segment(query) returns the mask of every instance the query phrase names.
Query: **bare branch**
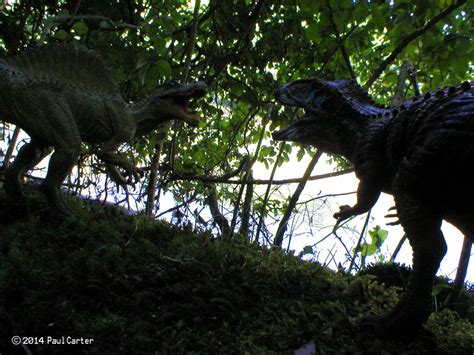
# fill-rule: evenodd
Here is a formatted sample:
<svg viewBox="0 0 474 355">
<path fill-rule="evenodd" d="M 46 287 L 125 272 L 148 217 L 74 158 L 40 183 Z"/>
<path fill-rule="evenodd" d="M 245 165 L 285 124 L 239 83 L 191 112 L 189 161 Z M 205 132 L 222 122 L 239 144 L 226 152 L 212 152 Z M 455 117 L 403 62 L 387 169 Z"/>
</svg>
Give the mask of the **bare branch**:
<svg viewBox="0 0 474 355">
<path fill-rule="evenodd" d="M 231 235 L 231 229 L 227 219 L 225 217 L 221 212 L 218 203 L 215 186 L 212 186 L 211 191 L 207 197 L 206 200 L 215 223 L 220 229 L 222 237 L 227 237 Z"/>
<path fill-rule="evenodd" d="M 16 146 L 18 138 L 20 131 L 20 127 L 16 126 L 14 130 L 13 135 L 9 143 L 9 145 L 6 152 L 3 163 L 3 167 L 6 169 L 8 166 L 11 159 L 13 155 L 14 150 Z"/>
<path fill-rule="evenodd" d="M 259 239 L 259 235 L 264 225 L 263 221 L 265 216 L 268 199 L 269 198 L 272 181 L 274 176 L 286 144 L 285 140 L 279 144 L 281 145 L 280 146 L 279 151 L 274 163 L 270 176 L 270 180 L 267 187 L 263 200 L 260 213 L 260 217 L 259 221 L 255 235 L 255 242 L 258 243 Z"/>
<path fill-rule="evenodd" d="M 283 242 L 283 238 L 288 226 L 288 222 L 294 209 L 301 194 L 312 171 L 322 155 L 322 151 L 318 150 L 308 165 L 302 178 L 295 191 L 288 202 L 288 206 L 283 216 L 279 225 L 272 245 L 276 246 L 281 247 Z"/>
<path fill-rule="evenodd" d="M 192 180 L 211 183 L 242 184 L 265 185 L 270 184 L 274 185 L 281 185 L 295 183 L 300 183 L 302 180 L 302 178 L 294 178 L 278 180 L 268 180 L 256 179 L 244 180 L 246 179 L 238 180 L 230 180 L 226 177 L 201 176 L 195 175 L 175 175 L 169 181 L 186 180 Z M 311 181 L 318 180 L 349 174 L 353 172 L 353 169 L 347 169 L 345 170 L 311 176 L 306 180 Z M 146 168 L 141 170 L 147 170 Z"/>
</svg>

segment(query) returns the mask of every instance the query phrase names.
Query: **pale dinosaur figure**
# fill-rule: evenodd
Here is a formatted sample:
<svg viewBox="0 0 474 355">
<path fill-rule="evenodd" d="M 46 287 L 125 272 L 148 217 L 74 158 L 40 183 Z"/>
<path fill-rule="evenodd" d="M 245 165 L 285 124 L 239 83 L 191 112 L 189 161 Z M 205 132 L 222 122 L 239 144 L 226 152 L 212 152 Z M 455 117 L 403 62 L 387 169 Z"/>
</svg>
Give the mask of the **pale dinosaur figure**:
<svg viewBox="0 0 474 355">
<path fill-rule="evenodd" d="M 414 336 L 431 311 L 431 294 L 433 279 L 446 252 L 446 244 L 440 228 L 442 221 L 446 220 L 458 227 L 467 237 L 474 238 L 474 181 L 468 169 L 474 164 L 474 90 L 471 83 L 467 82 L 405 101 L 399 105 L 388 108 L 375 104 L 366 92 L 353 80 L 324 81 L 314 78 L 295 81 L 283 86 L 277 93 L 277 100 L 286 105 L 304 108 L 305 116 L 285 129 L 273 133 L 274 139 L 313 145 L 325 152 L 342 155 L 353 163 L 356 174 L 360 181 L 357 193 L 357 202 L 353 207 L 343 205 L 335 217 L 341 220 L 367 212 L 376 202 L 382 191 L 394 195 L 399 219 L 407 235 L 413 250 L 413 274 L 407 291 L 393 311 L 378 318 L 367 318 L 363 325 L 372 327 L 379 335 L 399 337 Z"/>
<path fill-rule="evenodd" d="M 187 110 L 187 99 L 203 97 L 207 90 L 207 85 L 203 82 L 196 82 L 188 85 L 170 84 L 160 88 L 135 105 L 127 103 L 121 95 L 113 75 L 96 52 L 75 44 L 57 44 L 43 46 L 28 50 L 17 56 L 0 60 L 0 120 L 12 123 L 20 127 L 31 137 L 31 141 L 20 149 L 17 157 L 5 172 L 5 190 L 8 196 L 15 197 L 22 195 L 21 178 L 25 172 L 31 169 L 54 149 L 42 188 L 48 199 L 51 208 L 62 214 L 69 213 L 60 191 L 61 184 L 76 163 L 81 152 L 81 143 L 86 142 L 97 146 L 96 154 L 106 165 L 113 178 L 120 183 L 129 183 L 139 178 L 140 170 L 116 151 L 122 143 L 131 141 L 134 137 L 146 135 L 168 120 L 181 120 L 195 125 L 200 121 Z M 121 175 L 117 167 L 124 169 L 128 179 Z"/>
</svg>

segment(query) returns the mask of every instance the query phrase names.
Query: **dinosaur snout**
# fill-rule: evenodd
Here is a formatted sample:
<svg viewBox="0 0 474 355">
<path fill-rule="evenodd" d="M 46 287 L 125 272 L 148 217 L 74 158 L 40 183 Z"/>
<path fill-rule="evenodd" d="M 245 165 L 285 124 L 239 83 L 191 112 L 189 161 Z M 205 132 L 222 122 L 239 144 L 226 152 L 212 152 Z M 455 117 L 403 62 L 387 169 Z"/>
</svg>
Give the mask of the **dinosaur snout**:
<svg viewBox="0 0 474 355">
<path fill-rule="evenodd" d="M 287 128 L 272 132 L 272 138 L 277 141 L 287 141 L 292 140 L 296 137 L 297 129 L 296 130 L 294 126 L 292 126 L 287 127 Z"/>
</svg>

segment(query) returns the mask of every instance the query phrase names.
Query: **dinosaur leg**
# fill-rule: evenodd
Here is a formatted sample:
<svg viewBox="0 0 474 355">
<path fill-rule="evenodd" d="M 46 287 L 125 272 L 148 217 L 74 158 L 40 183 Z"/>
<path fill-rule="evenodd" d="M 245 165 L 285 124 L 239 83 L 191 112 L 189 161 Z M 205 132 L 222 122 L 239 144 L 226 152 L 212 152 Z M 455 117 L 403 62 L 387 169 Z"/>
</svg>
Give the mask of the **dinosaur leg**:
<svg viewBox="0 0 474 355">
<path fill-rule="evenodd" d="M 51 148 L 38 145 L 33 139 L 31 142 L 26 144 L 20 149 L 16 158 L 12 164 L 8 168 L 5 173 L 5 190 L 8 196 L 13 197 L 17 197 L 22 195 L 21 182 L 21 178 L 27 171 L 32 169 L 46 156 L 51 152 Z"/>
<path fill-rule="evenodd" d="M 73 167 L 76 164 L 80 154 L 80 144 L 76 148 L 70 147 L 65 148 L 63 147 L 55 147 L 55 151 L 51 157 L 48 168 L 48 173 L 42 185 L 42 187 L 48 199 L 51 208 L 62 215 L 71 215 L 64 201 L 60 188 L 62 183 Z"/>
<path fill-rule="evenodd" d="M 407 292 L 401 298 L 399 302 L 393 310 L 379 319 L 376 331 L 383 337 L 406 338 L 414 337 L 431 312 L 431 295 L 434 278 L 447 249 L 443 235 L 440 229 L 442 221 L 441 216 L 427 206 L 422 205 L 412 198 L 404 196 L 396 196 L 396 203 L 400 221 L 407 235 L 413 251 L 413 273 L 410 279 Z"/>
<path fill-rule="evenodd" d="M 466 237 L 470 239 L 473 244 L 474 242 L 474 213 L 470 213 L 458 214 L 454 214 L 447 217 L 446 220 L 452 224 L 460 230 L 464 235 Z"/>
</svg>

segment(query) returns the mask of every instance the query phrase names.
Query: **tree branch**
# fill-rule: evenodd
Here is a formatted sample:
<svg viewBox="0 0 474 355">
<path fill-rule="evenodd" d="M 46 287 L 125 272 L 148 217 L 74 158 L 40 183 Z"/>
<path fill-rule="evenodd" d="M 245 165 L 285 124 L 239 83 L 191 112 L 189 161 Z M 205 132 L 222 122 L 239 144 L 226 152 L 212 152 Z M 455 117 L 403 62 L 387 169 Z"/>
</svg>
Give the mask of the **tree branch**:
<svg viewBox="0 0 474 355">
<path fill-rule="evenodd" d="M 253 179 L 247 180 L 243 179 L 235 180 L 230 180 L 224 177 L 203 176 L 195 175 L 176 175 L 171 177 L 170 181 L 187 180 L 185 181 L 192 180 L 199 181 L 209 183 L 218 183 L 237 184 L 268 185 L 266 184 L 281 185 L 295 183 L 300 183 L 302 180 L 302 178 L 294 178 L 278 180 L 271 180 Z M 352 169 L 346 169 L 346 170 L 329 173 L 321 174 L 308 177 L 307 181 L 312 181 L 344 175 L 351 173 L 355 170 Z"/>
<path fill-rule="evenodd" d="M 319 69 L 317 70 L 317 74 L 321 74 L 326 66 L 326 65 L 330 63 L 332 58 L 337 51 L 338 47 L 339 49 L 340 44 L 338 42 L 338 44 L 334 46 L 330 52 L 325 56 L 325 59 L 323 63 Z M 358 28 L 359 24 L 355 24 L 347 33 L 346 32 L 342 38 L 340 38 L 341 43 L 342 43 Z"/>
<path fill-rule="evenodd" d="M 45 40 L 50 31 L 59 23 L 67 23 L 71 21 L 92 20 L 99 20 L 108 22 L 109 24 L 118 29 L 125 28 L 135 29 L 139 29 L 139 26 L 124 23 L 122 24 L 118 24 L 114 21 L 107 17 L 98 15 L 59 15 L 48 18 L 45 22 L 47 24 L 41 34 L 40 38 L 39 43 L 44 43 Z"/>
<path fill-rule="evenodd" d="M 463 5 L 468 0 L 459 0 L 446 8 L 442 12 L 435 16 L 431 19 L 422 27 L 414 31 L 408 35 L 397 45 L 389 56 L 384 59 L 377 69 L 376 68 L 372 75 L 365 84 L 365 87 L 369 87 L 376 81 L 386 68 L 403 50 L 412 41 L 425 33 L 438 22 L 448 15 L 453 11 Z"/>
<path fill-rule="evenodd" d="M 274 238 L 273 245 L 281 248 L 283 241 L 284 235 L 287 229 L 288 222 L 295 207 L 312 171 L 322 155 L 322 151 L 318 150 L 308 165 L 302 178 L 297 187 L 295 191 L 288 202 L 288 206 L 281 220 Z"/>
<path fill-rule="evenodd" d="M 258 243 L 259 239 L 259 235 L 264 225 L 264 221 L 268 199 L 269 198 L 272 181 L 274 176 L 286 144 L 285 140 L 279 144 L 281 145 L 280 146 L 279 151 L 274 163 L 270 176 L 270 180 L 266 189 L 266 191 L 263 200 L 260 212 L 260 217 L 259 221 L 255 235 L 255 243 Z"/>
<path fill-rule="evenodd" d="M 6 169 L 9 165 L 11 159 L 13 155 L 17 142 L 20 131 L 20 127 L 16 125 L 12 137 L 10 141 L 5 155 L 3 163 L 3 167 Z"/>
<path fill-rule="evenodd" d="M 216 225 L 220 228 L 222 236 L 230 236 L 231 232 L 232 232 L 227 219 L 225 217 L 221 212 L 218 203 L 215 186 L 211 186 L 211 191 L 206 200 L 210 210 L 211 214 Z"/>
<path fill-rule="evenodd" d="M 327 0 L 327 6 L 329 10 L 329 18 L 335 33 L 338 42 L 338 46 L 340 49 L 350 75 L 352 79 L 356 80 L 356 76 L 353 70 L 350 60 L 349 56 L 344 45 L 344 41 L 341 37 L 336 24 L 333 17 L 333 10 L 330 4 L 330 0 Z"/>
</svg>

